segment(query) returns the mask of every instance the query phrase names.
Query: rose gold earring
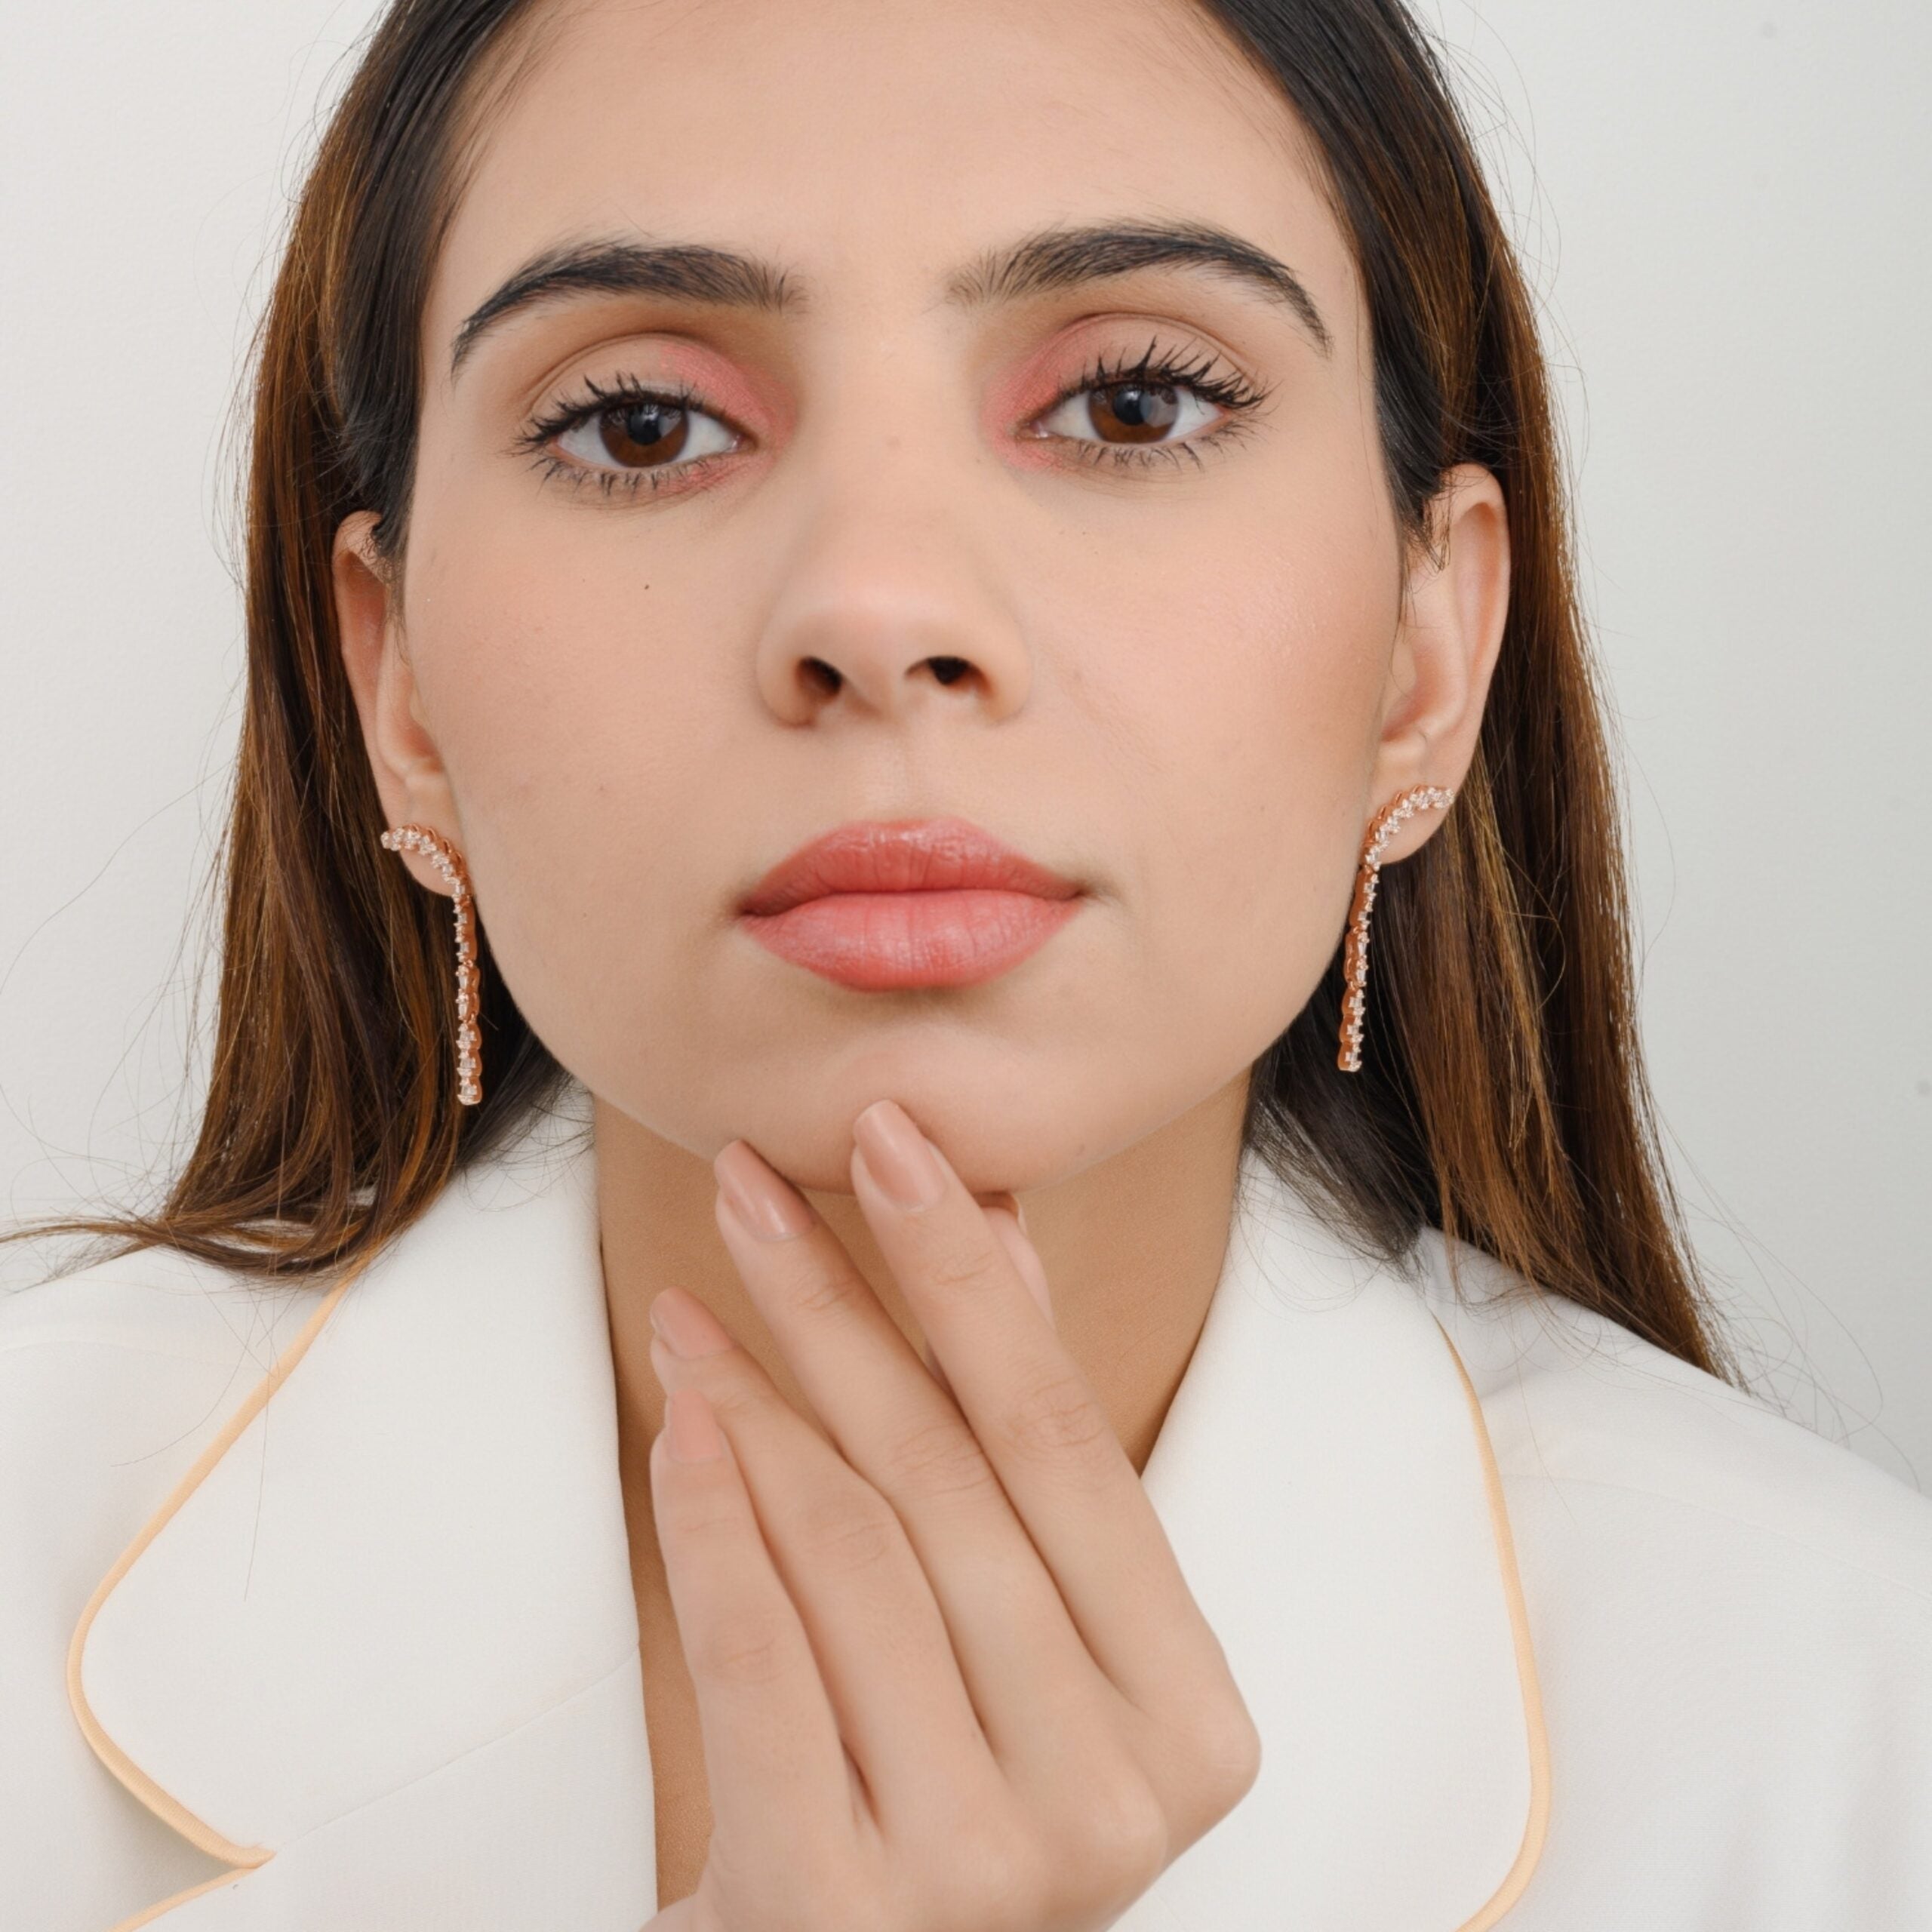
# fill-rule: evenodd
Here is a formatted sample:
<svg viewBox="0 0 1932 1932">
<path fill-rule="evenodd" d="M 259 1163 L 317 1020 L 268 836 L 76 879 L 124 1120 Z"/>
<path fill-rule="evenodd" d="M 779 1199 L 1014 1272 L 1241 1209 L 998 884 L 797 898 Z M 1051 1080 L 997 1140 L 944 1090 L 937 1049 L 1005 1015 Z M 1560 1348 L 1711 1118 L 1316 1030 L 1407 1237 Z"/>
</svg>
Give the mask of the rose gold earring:
<svg viewBox="0 0 1932 1932">
<path fill-rule="evenodd" d="M 1417 810 L 1438 807 L 1446 809 L 1456 795 L 1452 789 L 1420 785 L 1397 795 L 1375 814 L 1365 835 L 1344 947 L 1346 985 L 1337 1066 L 1342 1070 L 1352 1072 L 1361 1070 L 1361 1044 L 1366 1006 L 1369 921 L 1379 882 L 1382 852 L 1398 827 Z"/>
<path fill-rule="evenodd" d="M 473 901 L 466 863 L 460 851 L 442 835 L 425 826 L 414 824 L 384 830 L 379 842 L 388 851 L 417 853 L 436 866 L 451 889 L 455 915 L 455 1007 L 457 1019 L 456 1058 L 460 1103 L 474 1106 L 480 1101 L 480 1038 L 477 1023 L 480 994 L 480 975 L 475 955 Z"/>
</svg>

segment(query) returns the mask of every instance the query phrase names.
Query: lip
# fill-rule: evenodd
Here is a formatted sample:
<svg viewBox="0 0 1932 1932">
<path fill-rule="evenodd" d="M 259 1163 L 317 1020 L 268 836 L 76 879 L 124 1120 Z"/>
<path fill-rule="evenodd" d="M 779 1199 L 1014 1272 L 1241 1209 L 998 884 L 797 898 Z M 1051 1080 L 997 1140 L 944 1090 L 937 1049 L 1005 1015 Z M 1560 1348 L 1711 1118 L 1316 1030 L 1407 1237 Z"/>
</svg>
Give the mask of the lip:
<svg viewBox="0 0 1932 1932">
<path fill-rule="evenodd" d="M 968 820 L 950 817 L 919 820 L 848 822 L 799 848 L 766 873 L 739 903 L 740 922 L 752 937 L 777 955 L 841 984 L 867 990 L 973 984 L 998 976 L 1032 954 L 1078 911 L 1084 892 L 1079 883 L 1032 860 Z"/>
</svg>

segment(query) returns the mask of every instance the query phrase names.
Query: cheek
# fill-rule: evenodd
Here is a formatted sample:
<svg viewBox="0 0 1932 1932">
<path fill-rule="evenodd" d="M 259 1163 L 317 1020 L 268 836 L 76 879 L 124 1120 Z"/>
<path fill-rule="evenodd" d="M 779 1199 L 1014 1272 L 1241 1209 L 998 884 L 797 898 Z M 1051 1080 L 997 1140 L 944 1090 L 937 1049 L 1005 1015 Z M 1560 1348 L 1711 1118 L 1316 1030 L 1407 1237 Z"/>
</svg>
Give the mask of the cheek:
<svg viewBox="0 0 1932 1932">
<path fill-rule="evenodd" d="M 684 608 L 682 588 L 648 568 L 627 569 L 607 554 L 574 567 L 551 531 L 502 521 L 488 546 L 432 548 L 410 583 L 411 646 L 430 729 L 451 777 L 481 915 L 497 967 L 533 1027 L 563 1057 L 583 1061 L 586 1034 L 635 1026 L 640 1011 L 669 1026 L 679 1024 L 678 989 L 699 980 L 698 955 L 717 934 L 694 914 L 715 906 L 732 866 L 711 780 L 722 706 L 735 691 L 721 652 L 711 659 L 691 641 L 734 634 L 710 583 L 702 613 Z"/>
<path fill-rule="evenodd" d="M 1192 568 L 1162 595 L 1137 599 L 1133 614 L 1134 757 L 1149 789 L 1141 828 L 1146 924 L 1175 989 L 1209 988 L 1272 1037 L 1312 990 L 1338 942 L 1353 883 L 1383 691 L 1397 623 L 1398 593 L 1393 528 L 1355 506 L 1309 501 L 1238 533 L 1211 574 L 1195 546 Z"/>
</svg>

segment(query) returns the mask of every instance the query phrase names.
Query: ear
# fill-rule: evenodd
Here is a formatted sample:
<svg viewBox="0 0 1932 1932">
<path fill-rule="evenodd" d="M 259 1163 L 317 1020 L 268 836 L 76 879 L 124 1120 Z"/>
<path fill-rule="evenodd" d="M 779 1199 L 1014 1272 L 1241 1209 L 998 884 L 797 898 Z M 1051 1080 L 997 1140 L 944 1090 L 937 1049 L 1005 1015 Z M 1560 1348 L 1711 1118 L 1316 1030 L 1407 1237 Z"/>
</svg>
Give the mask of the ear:
<svg viewBox="0 0 1932 1932">
<path fill-rule="evenodd" d="M 377 513 L 364 510 L 346 518 L 337 531 L 331 552 L 334 601 L 341 654 L 358 712 L 365 744 L 387 826 L 424 823 L 461 846 L 460 831 L 447 774 L 423 719 L 417 687 L 405 651 L 401 623 L 399 586 L 373 543 Z M 397 854 L 419 883 L 441 894 L 448 890 L 438 870 L 419 856 Z"/>
<path fill-rule="evenodd" d="M 1459 787 L 1473 758 L 1508 613 L 1511 543 L 1501 485 L 1490 470 L 1472 463 L 1448 471 L 1429 509 L 1429 543 L 1416 546 L 1407 570 L 1404 605 L 1390 663 L 1370 794 L 1375 809 L 1414 785 Z M 1424 811 L 1405 820 L 1384 848 L 1384 863 L 1409 856 L 1432 836 L 1443 820 L 1441 812 Z"/>
</svg>

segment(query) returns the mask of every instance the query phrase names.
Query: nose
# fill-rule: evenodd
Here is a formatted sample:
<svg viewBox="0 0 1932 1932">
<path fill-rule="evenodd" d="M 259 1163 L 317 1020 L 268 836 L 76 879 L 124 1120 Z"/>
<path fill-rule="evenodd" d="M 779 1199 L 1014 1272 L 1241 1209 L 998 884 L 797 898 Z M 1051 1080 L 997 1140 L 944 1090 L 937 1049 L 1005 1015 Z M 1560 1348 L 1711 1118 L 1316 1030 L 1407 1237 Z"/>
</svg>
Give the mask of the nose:
<svg viewBox="0 0 1932 1932">
<path fill-rule="evenodd" d="M 1010 716 L 1026 703 L 1032 672 L 1019 623 L 964 515 L 881 503 L 879 491 L 869 491 L 835 505 L 820 500 L 811 522 L 781 567 L 781 591 L 758 644 L 758 681 L 766 703 L 783 722 L 826 724 L 860 717 L 908 722 L 930 713 L 970 713 L 989 723 Z"/>
</svg>

